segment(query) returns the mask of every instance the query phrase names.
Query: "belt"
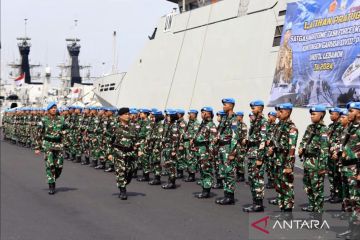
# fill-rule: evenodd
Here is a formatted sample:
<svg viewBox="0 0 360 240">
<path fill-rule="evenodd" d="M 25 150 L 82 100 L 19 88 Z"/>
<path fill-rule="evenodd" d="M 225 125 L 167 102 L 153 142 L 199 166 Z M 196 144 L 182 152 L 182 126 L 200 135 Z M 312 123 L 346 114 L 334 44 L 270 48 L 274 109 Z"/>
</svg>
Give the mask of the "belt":
<svg viewBox="0 0 360 240">
<path fill-rule="evenodd" d="M 359 160 L 357 159 L 352 159 L 344 161 L 342 163 L 343 166 L 348 166 L 357 164 Z"/>
<path fill-rule="evenodd" d="M 60 138 L 56 138 L 46 137 L 45 135 L 44 140 L 51 142 L 58 143 L 62 142 L 61 141 L 61 139 Z"/>
<path fill-rule="evenodd" d="M 195 142 L 195 146 L 198 147 L 205 146 L 209 145 L 208 144 L 207 140 L 206 142 Z"/>
<path fill-rule="evenodd" d="M 223 146 L 231 144 L 231 141 L 230 140 L 224 141 L 225 140 L 220 140 L 219 143 L 220 148 L 222 146 Z"/>
<path fill-rule="evenodd" d="M 121 151 L 126 152 L 132 152 L 134 150 L 133 147 L 126 147 L 119 145 L 115 145 L 113 146 Z"/>
</svg>

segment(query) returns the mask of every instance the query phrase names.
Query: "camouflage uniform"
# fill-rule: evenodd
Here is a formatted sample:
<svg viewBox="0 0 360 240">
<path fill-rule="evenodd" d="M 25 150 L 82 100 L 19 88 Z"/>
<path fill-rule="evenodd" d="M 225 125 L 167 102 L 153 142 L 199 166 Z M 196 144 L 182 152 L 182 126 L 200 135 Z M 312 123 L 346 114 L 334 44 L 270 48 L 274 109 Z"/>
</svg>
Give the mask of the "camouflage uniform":
<svg viewBox="0 0 360 240">
<path fill-rule="evenodd" d="M 147 119 L 141 119 L 139 122 L 140 127 L 138 137 L 139 152 L 141 152 L 141 156 L 138 157 L 138 162 L 142 169 L 143 169 L 144 179 L 140 178 L 138 179 L 148 181 L 148 176 L 151 170 L 150 165 L 149 159 L 149 155 L 145 150 L 146 144 L 145 146 L 146 139 L 152 128 L 152 124 L 150 118 L 145 118 Z"/>
<path fill-rule="evenodd" d="M 309 207 L 303 209 L 307 211 L 321 212 L 323 211 L 324 195 L 324 179 L 328 156 L 329 149 L 328 132 L 328 128 L 322 123 L 316 123 L 308 126 L 301 141 L 300 145 L 300 149 L 303 149 L 303 159 L 304 173 L 303 180 L 305 192 L 307 193 L 309 201 Z"/>
<path fill-rule="evenodd" d="M 235 160 L 236 168 L 235 166 L 236 171 L 236 175 L 239 180 L 244 177 L 245 171 L 245 160 L 247 149 L 246 142 L 242 142 L 247 139 L 247 125 L 243 122 L 239 122 L 238 120 L 238 123 L 235 138 L 237 140 L 236 147 L 235 152 L 236 150 Z"/>
<path fill-rule="evenodd" d="M 186 167 L 188 171 L 189 175 L 188 181 L 190 181 L 193 179 L 189 179 L 193 176 L 195 177 L 195 174 L 198 169 L 198 164 L 196 155 L 197 153 L 191 149 L 190 145 L 190 141 L 192 141 L 199 130 L 200 124 L 197 120 L 192 120 L 190 119 L 187 126 L 187 130 L 184 135 L 183 138 L 184 145 L 186 153 Z"/>
<path fill-rule="evenodd" d="M 186 168 L 187 166 L 186 155 L 186 151 L 184 138 L 186 134 L 188 127 L 186 122 L 183 117 L 177 121 L 177 125 L 179 130 L 180 137 L 179 144 L 179 148 L 177 151 L 176 167 L 177 171 L 177 178 L 183 178 L 183 172 Z"/>
<path fill-rule="evenodd" d="M 278 125 L 274 122 L 275 123 L 269 123 L 268 121 L 267 128 L 267 140 L 266 144 L 264 160 L 264 164 L 268 179 L 268 183 L 267 188 L 273 188 L 272 184 L 274 183 L 274 177 L 275 159 L 267 154 L 269 145 L 270 144 L 270 140 L 274 133 L 277 126 Z"/>
<path fill-rule="evenodd" d="M 85 112 L 82 115 L 82 120 L 80 126 L 80 128 L 83 138 L 82 137 L 81 148 L 82 152 L 85 156 L 85 163 L 88 164 L 89 164 L 90 152 L 90 141 L 89 134 L 88 130 L 91 118 L 90 114 Z M 84 110 L 87 111 L 89 110 Z"/>
</svg>

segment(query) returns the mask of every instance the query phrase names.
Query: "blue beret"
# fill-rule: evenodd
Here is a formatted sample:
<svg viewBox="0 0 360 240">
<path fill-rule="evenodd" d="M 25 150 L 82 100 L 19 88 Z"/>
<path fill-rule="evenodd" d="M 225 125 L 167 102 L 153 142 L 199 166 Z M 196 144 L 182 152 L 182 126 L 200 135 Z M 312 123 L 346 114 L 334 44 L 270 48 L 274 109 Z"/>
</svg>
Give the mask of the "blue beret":
<svg viewBox="0 0 360 240">
<path fill-rule="evenodd" d="M 164 110 L 164 111 L 166 115 L 169 111 L 176 111 L 174 109 L 168 108 Z"/>
<path fill-rule="evenodd" d="M 152 114 L 155 115 L 162 115 L 163 114 L 162 111 L 156 110 L 157 111 L 152 111 Z"/>
<path fill-rule="evenodd" d="M 151 108 L 151 112 L 157 112 L 159 110 L 156 108 Z"/>
<path fill-rule="evenodd" d="M 151 110 L 143 108 L 144 109 L 139 109 L 139 112 L 142 113 L 150 113 L 151 111 Z"/>
<path fill-rule="evenodd" d="M 190 109 L 188 112 L 189 115 L 191 113 L 198 114 L 198 111 L 195 109 Z"/>
<path fill-rule="evenodd" d="M 239 111 L 235 113 L 237 117 L 238 116 L 244 116 L 244 112 L 243 111 Z"/>
<path fill-rule="evenodd" d="M 325 112 L 326 114 L 326 107 L 322 105 L 317 105 L 312 107 L 311 107 L 309 111 L 310 113 L 315 112 Z"/>
<path fill-rule="evenodd" d="M 52 107 L 57 106 L 57 104 L 54 100 L 53 102 L 51 102 L 47 105 L 46 109 L 47 111 L 51 109 Z"/>
<path fill-rule="evenodd" d="M 166 113 L 168 115 L 176 115 L 177 113 L 178 112 L 174 110 L 168 109 Z"/>
<path fill-rule="evenodd" d="M 268 114 L 268 115 L 276 117 L 277 115 L 277 113 L 273 111 L 270 111 Z"/>
<path fill-rule="evenodd" d="M 222 111 L 219 111 L 215 114 L 219 116 L 220 114 L 220 116 L 224 116 L 227 114 L 225 112 L 221 110 Z"/>
<path fill-rule="evenodd" d="M 250 103 L 250 107 L 260 106 L 264 106 L 264 102 L 261 100 L 255 100 Z"/>
<path fill-rule="evenodd" d="M 130 112 L 128 113 L 133 114 L 138 114 L 138 110 L 134 109 L 130 109 Z"/>
<path fill-rule="evenodd" d="M 175 111 L 179 114 L 185 114 L 185 111 L 182 109 L 176 109 Z"/>
<path fill-rule="evenodd" d="M 347 109 L 356 109 L 360 110 L 360 102 L 351 102 L 347 104 Z"/>
<path fill-rule="evenodd" d="M 203 107 L 201 110 L 201 112 L 206 111 L 207 112 L 211 112 L 212 113 L 213 112 L 213 108 L 208 106 L 207 107 Z"/>
<path fill-rule="evenodd" d="M 226 98 L 222 99 L 222 102 L 223 104 L 228 103 L 235 104 L 235 99 L 233 98 Z"/>
<path fill-rule="evenodd" d="M 287 110 L 292 110 L 293 108 L 293 104 L 291 103 L 285 103 L 277 105 L 278 110 L 282 110 L 280 109 Z"/>
<path fill-rule="evenodd" d="M 348 112 L 349 113 L 347 109 L 341 109 L 340 114 L 340 116 L 344 116 L 342 115 L 347 116 L 348 116 Z"/>
<path fill-rule="evenodd" d="M 342 109 L 341 109 L 337 107 L 333 108 L 331 108 L 329 109 L 329 113 L 336 112 L 337 113 L 341 113 Z"/>
</svg>

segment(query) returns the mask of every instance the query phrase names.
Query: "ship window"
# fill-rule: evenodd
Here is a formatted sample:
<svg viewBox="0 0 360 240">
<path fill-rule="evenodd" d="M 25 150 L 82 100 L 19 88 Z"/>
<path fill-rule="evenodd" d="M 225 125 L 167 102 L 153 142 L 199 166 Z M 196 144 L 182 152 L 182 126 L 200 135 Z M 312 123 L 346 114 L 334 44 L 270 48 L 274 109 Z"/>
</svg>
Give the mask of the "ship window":
<svg viewBox="0 0 360 240">
<path fill-rule="evenodd" d="M 100 92 L 103 92 L 103 89 L 100 89 Z"/>
<path fill-rule="evenodd" d="M 109 85 L 110 84 L 106 84 L 105 87 L 108 87 Z"/>
<path fill-rule="evenodd" d="M 111 83 L 110 86 L 115 86 L 115 83 Z"/>
<path fill-rule="evenodd" d="M 273 43 L 273 47 L 280 46 L 281 40 L 281 36 L 283 29 L 283 25 L 279 25 L 281 26 L 277 26 L 275 30 L 275 33 Z"/>
<path fill-rule="evenodd" d="M 279 11 L 279 16 L 285 16 L 286 14 L 286 10 L 281 10 L 283 11 Z"/>
<path fill-rule="evenodd" d="M 108 91 L 108 88 L 104 88 L 104 91 Z"/>
<path fill-rule="evenodd" d="M 110 87 L 109 89 L 110 91 L 116 89 L 114 87 Z"/>
</svg>

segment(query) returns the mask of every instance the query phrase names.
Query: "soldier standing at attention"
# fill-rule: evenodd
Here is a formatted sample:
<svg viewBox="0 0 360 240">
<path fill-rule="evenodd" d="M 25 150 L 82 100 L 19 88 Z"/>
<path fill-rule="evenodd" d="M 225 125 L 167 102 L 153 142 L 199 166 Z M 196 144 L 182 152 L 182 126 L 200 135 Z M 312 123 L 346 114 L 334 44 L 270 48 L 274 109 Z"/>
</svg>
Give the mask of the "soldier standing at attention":
<svg viewBox="0 0 360 240">
<path fill-rule="evenodd" d="M 268 119 L 267 138 L 266 147 L 267 145 L 265 152 L 266 153 L 265 158 L 265 167 L 268 179 L 266 186 L 267 189 L 274 189 L 274 159 L 270 156 L 267 154 L 270 143 L 271 138 L 272 138 L 275 131 L 277 125 L 276 122 L 277 116 L 277 112 L 273 111 L 272 111 L 268 113 Z"/>
<path fill-rule="evenodd" d="M 235 149 L 236 153 L 235 157 L 236 167 L 236 181 L 240 182 L 244 182 L 245 180 L 245 160 L 247 148 L 247 126 L 244 122 L 243 120 L 244 112 L 240 111 L 241 112 L 236 112 L 237 122 L 237 126 L 236 137 L 237 141 Z"/>
<path fill-rule="evenodd" d="M 248 160 L 249 182 L 253 200 L 253 206 L 243 208 L 243 211 L 248 212 L 260 212 L 264 211 L 263 203 L 264 193 L 264 172 L 263 161 L 265 153 L 265 148 L 267 137 L 267 121 L 263 114 L 264 104 L 263 100 L 255 100 L 250 103 L 250 106 L 254 115 L 254 119 L 251 124 L 249 132 L 248 143 Z"/>
<path fill-rule="evenodd" d="M 41 144 L 35 147 L 35 154 L 38 155 L 40 154 L 41 150 L 45 153 L 44 159 L 45 161 L 47 181 L 49 185 L 49 194 L 52 195 L 55 193 L 55 184 L 56 180 L 61 174 L 63 166 L 63 146 L 62 142 L 63 138 L 63 134 L 65 129 L 65 122 L 63 116 L 59 116 L 57 110 L 57 106 L 55 102 L 50 102 L 47 107 L 48 114 L 39 122 L 39 126 L 42 130 L 42 134 L 43 140 Z"/>
<path fill-rule="evenodd" d="M 303 180 L 305 192 L 308 196 L 309 204 L 307 207 L 303 207 L 301 211 L 320 213 L 323 211 L 324 197 L 324 180 L 326 169 L 329 152 L 329 148 L 328 129 L 324 123 L 323 120 L 326 113 L 326 108 L 320 104 L 311 108 L 310 111 L 312 124 L 307 127 L 299 147 L 299 156 L 303 159 L 304 173 Z"/>
<path fill-rule="evenodd" d="M 129 108 L 119 108 L 118 115 L 119 121 L 114 127 L 113 137 L 111 145 L 110 154 L 108 157 L 108 159 L 114 162 L 116 179 L 117 185 L 120 191 L 119 197 L 122 201 L 127 199 L 126 186 L 130 183 L 135 169 L 135 153 L 134 149 L 136 141 L 136 137 L 133 131 L 130 127 L 129 122 L 130 121 Z"/>
<path fill-rule="evenodd" d="M 150 167 L 149 156 L 147 152 L 145 150 L 146 146 L 145 145 L 146 138 L 150 132 L 152 128 L 152 123 L 149 117 L 151 111 L 148 109 L 140 109 L 140 121 L 139 119 L 140 128 L 138 138 L 139 151 L 138 152 L 138 162 L 139 166 L 143 171 L 143 175 L 142 177 L 138 177 L 137 180 L 141 182 L 147 182 L 151 179 L 149 179 L 149 175 L 151 170 Z"/>
<path fill-rule="evenodd" d="M 223 180 L 220 175 L 220 171 L 219 167 L 221 164 L 219 158 L 218 151 L 219 147 L 217 143 L 214 147 L 214 152 L 213 150 L 212 156 L 214 164 L 215 177 L 216 181 L 213 186 L 214 189 L 222 189 L 223 187 Z M 217 128 L 217 132 L 218 132 L 222 118 L 226 115 L 224 111 L 222 110 L 216 113 L 218 125 Z"/>
<path fill-rule="evenodd" d="M 222 100 L 223 110 L 226 114 L 222 119 L 219 125 L 218 134 L 216 141 L 218 145 L 218 156 L 219 164 L 220 176 L 223 180 L 224 197 L 220 198 L 215 201 L 216 204 L 225 205 L 235 204 L 234 196 L 235 188 L 236 181 L 235 180 L 235 161 L 228 158 L 234 145 L 232 141 L 234 135 L 237 128 L 237 123 L 236 116 L 233 110 L 235 105 L 235 100 L 232 98 L 226 98 Z"/>
<path fill-rule="evenodd" d="M 194 182 L 195 180 L 195 173 L 197 172 L 198 168 L 198 164 L 196 156 L 196 152 L 193 151 L 190 146 L 190 141 L 194 140 L 194 138 L 199 129 L 199 127 L 200 123 L 198 122 L 197 117 L 198 111 L 194 109 L 192 109 L 188 111 L 188 115 L 189 119 L 188 121 L 187 130 L 184 136 L 183 137 L 184 146 L 186 151 L 186 166 L 188 173 L 188 177 L 183 181 L 188 182 Z"/>
<path fill-rule="evenodd" d="M 177 174 L 176 178 L 181 179 L 183 179 L 184 175 L 184 169 L 186 169 L 186 152 L 184 138 L 188 128 L 187 124 L 184 118 L 185 112 L 183 109 L 176 109 L 176 110 L 178 117 L 177 124 L 179 131 L 180 137 L 179 141 L 179 145 L 177 153 L 177 157 L 176 166 Z"/>
</svg>

